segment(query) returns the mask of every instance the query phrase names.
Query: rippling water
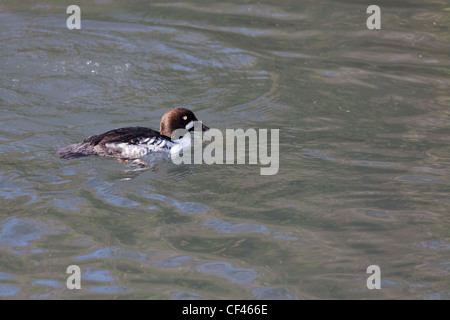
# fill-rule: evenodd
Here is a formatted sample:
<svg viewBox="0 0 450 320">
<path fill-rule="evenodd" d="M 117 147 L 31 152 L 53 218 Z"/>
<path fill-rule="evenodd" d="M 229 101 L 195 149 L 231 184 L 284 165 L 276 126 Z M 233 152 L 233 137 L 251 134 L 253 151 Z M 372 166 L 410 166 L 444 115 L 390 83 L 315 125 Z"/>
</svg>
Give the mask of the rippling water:
<svg viewBox="0 0 450 320">
<path fill-rule="evenodd" d="M 312 299 L 323 298 L 376 299 L 380 298 L 450 299 L 450 241 L 449 232 L 450 150 L 449 127 L 450 5 L 444 1 L 380 2 L 382 30 L 366 29 L 366 4 L 359 1 L 286 1 L 162 2 L 97 0 L 76 2 L 81 8 L 81 30 L 66 29 L 66 8 L 57 1 L 0 1 L 0 202 L 0 297 L 45 299 L 102 298 L 173 299 Z M 149 169 L 141 170 L 113 159 L 89 158 L 67 161 L 54 156 L 57 148 L 113 128 L 138 125 L 158 128 L 161 115 L 171 107 L 189 107 L 206 125 L 223 130 L 230 128 L 280 129 L 280 169 L 276 176 L 260 176 L 260 165 L 174 165 L 169 159 L 156 159 Z M 82 290 L 68 290 L 66 268 L 74 264 L 82 268 Z M 380 265 L 382 290 L 369 290 L 366 286 L 368 265 Z"/>
</svg>

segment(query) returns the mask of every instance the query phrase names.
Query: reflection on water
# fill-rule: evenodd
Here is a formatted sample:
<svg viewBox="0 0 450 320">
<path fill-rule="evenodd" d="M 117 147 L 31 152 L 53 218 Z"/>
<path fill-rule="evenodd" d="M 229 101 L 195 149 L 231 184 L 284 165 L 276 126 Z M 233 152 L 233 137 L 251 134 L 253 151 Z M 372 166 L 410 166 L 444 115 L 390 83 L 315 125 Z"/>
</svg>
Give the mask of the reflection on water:
<svg viewBox="0 0 450 320">
<path fill-rule="evenodd" d="M 14 217 L 10 217 L 0 222 L 1 231 L 0 232 L 0 247 L 12 248 L 15 247 L 30 247 L 32 241 L 40 239 L 42 235 L 55 233 L 55 229 L 48 225 L 39 221 L 28 219 L 18 219 Z M 34 249 L 29 251 L 29 253 L 40 253 L 44 250 Z M 15 253 L 19 254 L 25 252 L 14 250 Z"/>
<path fill-rule="evenodd" d="M 108 270 L 92 270 L 88 267 L 82 274 L 82 279 L 95 281 L 104 282 L 113 282 L 115 278 L 113 278 Z"/>
<path fill-rule="evenodd" d="M 197 294 L 190 292 L 183 291 L 173 292 L 172 299 L 175 300 L 205 300 L 206 298 Z"/>
<path fill-rule="evenodd" d="M 154 263 L 152 264 L 155 266 L 163 267 L 168 268 L 180 267 L 188 265 L 190 265 L 193 260 L 194 259 L 190 256 L 179 256 L 175 257 L 172 257 L 160 262 Z"/>
<path fill-rule="evenodd" d="M 258 288 L 254 290 L 253 289 L 253 294 L 255 298 L 255 299 L 264 300 L 297 300 L 298 298 L 293 295 L 286 290 L 286 288 L 274 288 L 268 287 L 270 288 Z"/>
<path fill-rule="evenodd" d="M 11 297 L 15 296 L 20 293 L 20 288 L 19 288 L 16 286 L 5 284 L 0 284 L 0 297 Z"/>
<path fill-rule="evenodd" d="M 135 261 L 137 262 L 146 260 L 146 255 L 140 253 L 125 249 L 121 248 L 104 248 L 106 249 L 95 250 L 95 251 L 85 255 L 77 257 L 76 260 L 102 259 L 122 259 Z"/>
<path fill-rule="evenodd" d="M 37 280 L 32 282 L 33 285 L 41 285 L 53 288 L 61 288 L 62 286 L 59 282 L 51 280 Z"/>
<path fill-rule="evenodd" d="M 237 268 L 230 264 L 225 262 L 210 262 L 201 265 L 196 268 L 198 271 L 203 272 L 207 274 L 211 274 L 215 275 L 219 277 L 225 278 L 233 282 L 240 284 L 248 284 L 252 282 L 260 275 L 256 270 L 249 269 L 245 269 Z"/>
<path fill-rule="evenodd" d="M 449 60 L 448 9 L 441 1 L 411 2 L 404 8 L 392 3 L 382 4 L 382 30 L 370 31 L 365 27 L 366 7 L 357 1 L 284 1 L 203 3 L 199 1 L 151 3 L 139 0 L 126 3 L 79 1 L 82 12 L 82 30 L 67 30 L 65 8 L 57 1 L 0 2 L 1 77 L 0 83 L 0 297 L 40 299 L 104 298 L 173 299 L 301 299 L 334 298 L 368 299 L 379 298 L 449 299 L 450 240 L 448 236 L 449 176 Z M 158 129 L 161 116 L 171 107 L 191 108 L 208 126 L 222 130 L 229 128 L 280 129 L 280 169 L 276 176 L 260 176 L 259 167 L 240 165 L 174 165 L 166 156 L 149 159 L 149 169 L 136 168 L 113 159 L 91 158 L 66 161 L 53 154 L 60 147 L 80 141 L 88 136 L 123 126 L 146 126 Z M 66 268 L 74 263 L 81 267 L 82 291 L 66 290 Z M 381 290 L 375 293 L 366 288 L 367 266 L 374 264 L 381 266 Z"/>
<path fill-rule="evenodd" d="M 216 229 L 218 232 L 223 233 L 229 234 L 242 233 L 265 232 L 269 232 L 268 228 L 264 226 L 244 223 L 236 224 L 227 223 L 222 221 L 214 220 L 212 221 L 208 221 L 202 225 L 207 226 Z"/>
<path fill-rule="evenodd" d="M 127 287 L 121 286 L 98 286 L 94 287 L 91 287 L 89 290 L 92 292 L 97 293 L 108 294 L 112 294 L 125 293 L 130 291 L 131 289 Z"/>
</svg>

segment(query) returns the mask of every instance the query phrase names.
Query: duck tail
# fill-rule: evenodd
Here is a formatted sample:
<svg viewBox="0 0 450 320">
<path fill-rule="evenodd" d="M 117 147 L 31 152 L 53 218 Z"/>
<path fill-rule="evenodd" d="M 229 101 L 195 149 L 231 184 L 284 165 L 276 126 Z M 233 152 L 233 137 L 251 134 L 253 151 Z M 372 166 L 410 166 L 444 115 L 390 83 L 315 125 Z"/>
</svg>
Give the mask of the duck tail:
<svg viewBox="0 0 450 320">
<path fill-rule="evenodd" d="M 58 155 L 62 158 L 67 159 L 74 159 L 88 156 L 95 155 L 96 154 L 94 150 L 92 145 L 82 142 L 84 143 L 73 144 L 59 149 L 56 153 Z"/>
</svg>

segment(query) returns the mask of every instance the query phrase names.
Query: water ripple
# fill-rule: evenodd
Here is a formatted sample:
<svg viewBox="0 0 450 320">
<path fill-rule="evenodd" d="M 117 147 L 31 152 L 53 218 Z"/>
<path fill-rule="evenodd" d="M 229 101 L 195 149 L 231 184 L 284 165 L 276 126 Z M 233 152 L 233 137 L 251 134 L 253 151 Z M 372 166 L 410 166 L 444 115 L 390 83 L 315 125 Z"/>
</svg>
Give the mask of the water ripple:
<svg viewBox="0 0 450 320">
<path fill-rule="evenodd" d="M 147 255 L 134 251 L 122 248 L 102 248 L 104 249 L 99 249 L 92 252 L 88 254 L 76 257 L 75 259 L 78 260 L 103 259 L 120 259 L 141 262 L 146 261 Z"/>
<path fill-rule="evenodd" d="M 172 293 L 172 299 L 175 300 L 204 300 L 206 299 L 202 296 L 198 295 L 198 294 L 186 291 L 179 291 Z"/>
<path fill-rule="evenodd" d="M 0 297 L 10 297 L 15 296 L 19 293 L 21 289 L 15 286 L 6 284 L 0 284 Z"/>
<path fill-rule="evenodd" d="M 425 241 L 417 244 L 417 247 L 420 248 L 425 248 L 433 250 L 450 250 L 450 244 L 440 241 Z"/>
<path fill-rule="evenodd" d="M 284 288 L 268 287 L 265 287 L 261 288 L 257 288 L 252 291 L 253 295 L 254 295 L 254 299 L 259 300 L 298 300 L 298 299 L 295 295 L 291 294 L 288 290 Z"/>
<path fill-rule="evenodd" d="M 59 282 L 52 280 L 36 280 L 32 282 L 32 284 L 37 285 L 41 285 L 53 288 L 59 288 L 63 287 Z"/>
<path fill-rule="evenodd" d="M 422 297 L 420 300 L 442 300 L 441 294 L 439 293 L 432 293 L 434 294 L 430 294 Z"/>
<path fill-rule="evenodd" d="M 2 227 L 0 234 L 0 246 L 13 247 L 26 247 L 30 245 L 32 241 L 40 239 L 42 235 L 53 234 L 61 230 L 40 221 L 29 219 L 19 219 L 14 217 L 10 217 L 0 222 L 0 227 Z"/>
<path fill-rule="evenodd" d="M 209 227 L 216 229 L 219 233 L 230 234 L 250 233 L 267 232 L 271 232 L 267 227 L 260 225 L 246 223 L 234 224 L 229 223 L 218 220 L 212 220 L 204 223 L 203 225 Z"/>
<path fill-rule="evenodd" d="M 113 285 L 115 286 L 103 286 L 91 287 L 90 286 L 89 291 L 96 293 L 111 294 L 124 293 L 132 291 L 132 289 L 128 287 L 124 286 L 119 286 Z"/>
<path fill-rule="evenodd" d="M 312 157 L 315 157 L 320 158 L 326 160 L 336 160 L 332 158 L 327 156 L 323 151 L 312 149 L 305 149 L 303 150 L 307 151 L 302 154 Z"/>
<path fill-rule="evenodd" d="M 195 214 L 209 211 L 208 207 L 200 203 L 192 202 L 179 202 L 175 200 L 160 194 L 148 193 L 148 192 L 144 190 L 140 190 L 140 194 L 145 197 L 151 199 L 158 200 L 170 205 L 177 207 L 178 209 L 184 213 L 189 214 Z"/>
<path fill-rule="evenodd" d="M 440 179 L 434 178 L 435 177 L 426 176 L 406 175 L 402 175 L 404 176 L 399 176 L 395 178 L 398 181 L 406 182 L 419 183 L 433 183 L 440 182 Z"/>
<path fill-rule="evenodd" d="M 1 272 L 0 273 L 0 280 L 7 280 L 16 278 L 16 276 L 9 274 Z"/>
<path fill-rule="evenodd" d="M 33 189 L 33 184 L 24 179 L 19 177 L 19 175 L 15 173 L 11 173 L 5 174 L 4 172 L 0 172 L 0 197 L 7 199 L 12 199 L 23 196 L 32 196 L 32 200 L 28 203 L 36 202 L 38 198 L 36 190 Z"/>
<path fill-rule="evenodd" d="M 236 268 L 232 264 L 224 262 L 209 262 L 200 265 L 196 267 L 196 270 L 207 274 L 211 274 L 220 277 L 225 278 L 235 283 L 242 284 L 249 284 L 259 277 L 259 272 L 255 270 L 251 269 Z"/>
<path fill-rule="evenodd" d="M 165 261 L 157 262 L 152 264 L 153 266 L 169 268 L 181 267 L 189 265 L 191 265 L 194 261 L 192 257 L 184 255 L 185 256 L 181 256 L 173 257 L 163 260 Z"/>
<path fill-rule="evenodd" d="M 111 275 L 109 270 L 95 270 L 88 268 L 82 273 L 82 279 L 94 281 L 103 282 L 110 282 L 114 281 L 114 277 Z"/>
</svg>

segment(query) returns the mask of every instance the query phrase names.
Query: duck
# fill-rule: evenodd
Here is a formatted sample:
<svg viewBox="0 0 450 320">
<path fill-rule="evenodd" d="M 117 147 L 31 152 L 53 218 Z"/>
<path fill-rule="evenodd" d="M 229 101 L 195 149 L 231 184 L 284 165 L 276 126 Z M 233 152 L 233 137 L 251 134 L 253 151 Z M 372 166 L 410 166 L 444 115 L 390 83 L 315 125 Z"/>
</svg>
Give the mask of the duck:
<svg viewBox="0 0 450 320">
<path fill-rule="evenodd" d="M 90 156 L 102 156 L 116 158 L 121 161 L 140 161 L 139 159 L 149 154 L 155 153 L 168 152 L 180 142 L 179 137 L 173 136 L 175 130 L 179 129 L 194 130 L 194 123 L 199 120 L 191 110 L 184 108 L 176 108 L 168 111 L 162 116 L 159 131 L 145 127 L 127 127 L 114 129 L 106 132 L 88 137 L 83 142 L 69 145 L 61 148 L 55 153 L 63 159 L 73 159 Z M 210 128 L 202 124 L 201 130 L 206 132 Z"/>
</svg>

